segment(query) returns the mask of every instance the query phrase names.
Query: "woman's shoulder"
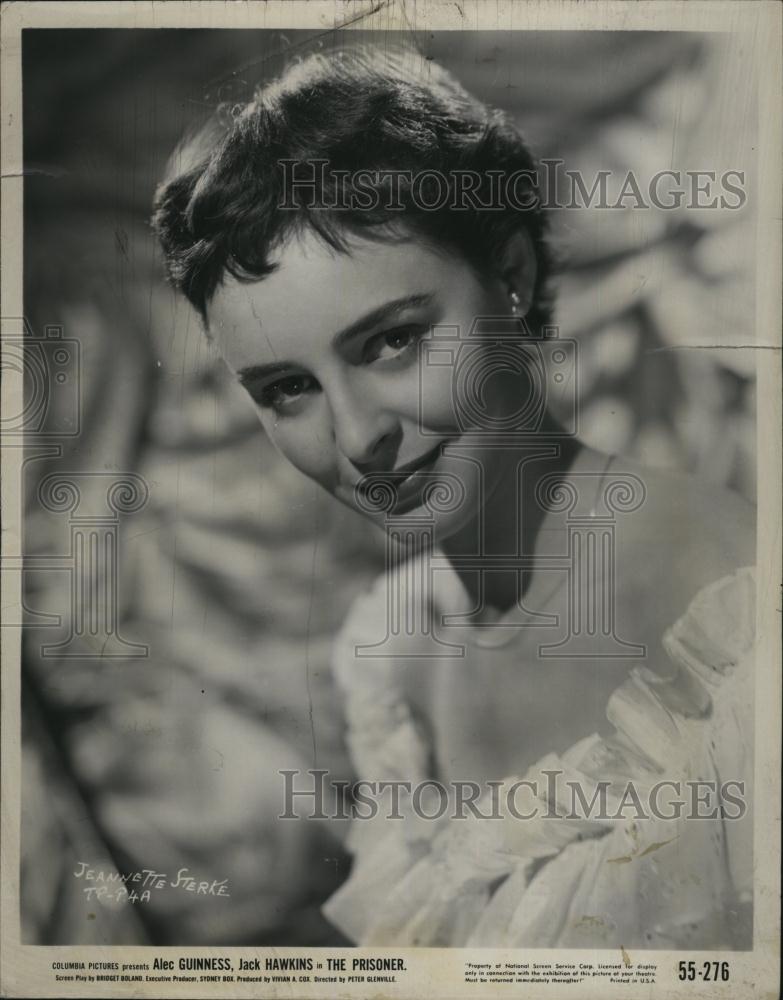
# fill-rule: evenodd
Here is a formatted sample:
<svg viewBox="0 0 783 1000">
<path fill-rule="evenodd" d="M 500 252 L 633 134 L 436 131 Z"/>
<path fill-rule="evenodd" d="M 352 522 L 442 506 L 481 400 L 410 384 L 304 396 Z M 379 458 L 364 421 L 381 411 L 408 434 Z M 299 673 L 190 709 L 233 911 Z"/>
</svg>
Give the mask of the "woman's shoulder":
<svg viewBox="0 0 783 1000">
<path fill-rule="evenodd" d="M 675 554 L 685 542 L 691 549 L 697 542 L 708 544 L 704 557 L 712 560 L 719 574 L 755 561 L 755 511 L 753 505 L 734 491 L 700 476 L 643 465 L 619 456 L 613 463 L 607 477 L 625 473 L 635 476 L 643 485 L 644 500 L 627 519 L 628 537 L 633 537 L 635 527 L 637 541 L 643 545 L 655 539 L 670 554 Z"/>
<path fill-rule="evenodd" d="M 427 568 L 427 559 L 432 560 L 432 553 L 422 553 L 412 555 L 393 564 L 369 581 L 356 595 L 335 638 L 334 648 L 342 655 L 359 652 L 359 657 L 372 659 L 389 658 L 405 658 L 410 655 L 410 641 L 423 622 L 434 599 L 434 573 Z"/>
<path fill-rule="evenodd" d="M 644 484 L 644 501 L 635 511 L 618 515 L 616 533 L 616 578 L 621 584 L 617 592 L 619 620 L 625 620 L 652 651 L 654 661 L 663 653 L 662 638 L 670 627 L 685 615 L 694 600 L 707 588 L 731 577 L 736 571 L 755 564 L 755 512 L 751 504 L 731 491 L 697 477 L 644 467 L 624 459 L 617 459 L 610 474 L 633 474 Z"/>
<path fill-rule="evenodd" d="M 418 639 L 405 625 L 405 589 L 402 578 L 403 568 L 399 566 L 381 574 L 357 595 L 333 643 L 331 659 L 332 674 L 345 699 L 344 709 L 349 751 L 358 773 L 365 777 L 417 779 L 427 773 L 430 759 L 430 741 L 407 701 L 404 682 L 405 671 L 417 660 L 411 654 L 410 641 Z M 407 600 L 418 599 L 414 590 Z"/>
<path fill-rule="evenodd" d="M 377 635 L 379 624 L 383 623 L 387 600 L 388 585 L 386 572 L 382 572 L 367 580 L 357 592 L 349 606 L 337 635 L 338 641 L 360 634 Z"/>
<path fill-rule="evenodd" d="M 614 691 L 607 707 L 607 718 L 612 722 L 623 746 L 632 747 L 637 758 L 644 760 L 654 769 L 676 762 L 687 770 L 698 764 L 694 757 L 693 727 L 709 733 L 710 752 L 714 755 L 716 748 L 743 759 L 751 742 L 752 716 L 751 695 L 755 645 L 755 570 L 747 566 L 702 587 L 683 613 L 664 633 L 661 640 L 667 660 L 665 672 L 656 672 L 645 666 L 632 668 L 629 678 Z M 727 716 L 731 716 L 731 735 L 726 731 Z"/>
</svg>

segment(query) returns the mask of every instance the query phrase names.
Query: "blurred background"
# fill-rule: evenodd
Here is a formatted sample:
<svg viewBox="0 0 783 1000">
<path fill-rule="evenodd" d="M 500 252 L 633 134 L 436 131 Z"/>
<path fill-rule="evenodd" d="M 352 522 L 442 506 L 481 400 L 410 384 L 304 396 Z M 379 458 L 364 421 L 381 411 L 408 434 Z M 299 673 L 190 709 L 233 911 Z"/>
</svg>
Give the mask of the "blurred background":
<svg viewBox="0 0 783 1000">
<path fill-rule="evenodd" d="M 38 434 L 28 437 L 25 468 L 26 538 L 23 727 L 22 925 L 26 943 L 339 944 L 318 908 L 348 872 L 338 823 L 281 823 L 281 768 L 321 768 L 351 778 L 327 662 L 331 638 L 356 595 L 383 569 L 383 538 L 280 461 L 265 439 L 250 403 L 218 365 L 189 306 L 167 288 L 148 222 L 153 192 L 176 141 L 220 101 L 240 100 L 298 53 L 341 44 L 340 33 L 204 30 L 25 30 L 23 42 L 26 318 L 36 338 L 53 326 L 79 345 L 63 393 L 52 393 Z M 552 213 L 553 239 L 561 259 L 557 318 L 563 335 L 580 339 L 580 431 L 593 444 L 656 465 L 692 471 L 755 499 L 755 391 L 752 352 L 730 349 L 754 339 L 753 219 L 743 211 L 572 210 Z M 424 55 L 444 63 L 476 95 L 514 114 L 538 157 L 556 157 L 591 180 L 600 169 L 649 179 L 657 170 L 743 170 L 752 191 L 755 96 L 740 46 L 724 35 L 632 32 L 466 32 L 408 35 Z M 143 905 L 86 898 L 80 863 L 108 873 L 189 870 L 198 880 L 228 880 L 228 898 L 157 889 Z M 80 565 L 94 594 L 117 591 L 119 628 L 105 626 L 106 642 L 96 649 L 95 630 L 72 620 L 75 545 L 88 545 Z M 111 505 L 107 491 L 132 475 L 137 501 Z M 62 500 L 52 475 L 78 483 L 78 503 Z M 74 391 L 82 412 L 77 434 L 57 436 L 74 422 Z"/>
</svg>

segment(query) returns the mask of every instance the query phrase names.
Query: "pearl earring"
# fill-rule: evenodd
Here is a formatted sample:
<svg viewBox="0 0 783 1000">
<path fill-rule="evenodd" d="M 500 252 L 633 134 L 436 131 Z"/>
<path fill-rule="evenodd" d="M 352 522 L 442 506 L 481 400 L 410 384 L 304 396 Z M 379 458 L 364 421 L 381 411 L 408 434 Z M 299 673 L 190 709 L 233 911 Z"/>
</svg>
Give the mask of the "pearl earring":
<svg viewBox="0 0 783 1000">
<path fill-rule="evenodd" d="M 518 294 L 515 290 L 511 290 L 509 294 L 512 306 L 512 315 L 516 316 L 519 315 L 520 309 L 520 298 Z"/>
</svg>

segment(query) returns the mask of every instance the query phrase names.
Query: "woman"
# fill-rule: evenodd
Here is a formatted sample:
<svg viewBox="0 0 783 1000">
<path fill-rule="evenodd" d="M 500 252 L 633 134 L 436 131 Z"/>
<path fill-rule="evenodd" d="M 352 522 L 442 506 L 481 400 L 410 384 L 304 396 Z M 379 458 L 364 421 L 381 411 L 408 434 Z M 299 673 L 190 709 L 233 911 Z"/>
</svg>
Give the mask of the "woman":
<svg viewBox="0 0 783 1000">
<path fill-rule="evenodd" d="M 574 379 L 575 349 L 551 327 L 550 261 L 532 157 L 508 119 L 472 98 L 440 67 L 401 54 L 368 50 L 305 59 L 183 147 L 158 195 L 154 220 L 171 279 L 201 313 L 208 334 L 255 403 L 265 431 L 285 458 L 347 505 L 378 522 L 390 539 L 390 571 L 351 611 L 335 646 L 334 670 L 344 695 L 350 748 L 360 778 L 406 783 L 392 818 L 352 824 L 353 871 L 324 911 L 353 941 L 364 944 L 631 947 L 743 947 L 750 932 L 750 677 L 753 637 L 752 520 L 741 501 L 687 479 L 645 469 L 582 444 L 563 398 Z M 447 793 L 449 809 L 433 809 L 417 791 L 434 778 Z"/>
</svg>

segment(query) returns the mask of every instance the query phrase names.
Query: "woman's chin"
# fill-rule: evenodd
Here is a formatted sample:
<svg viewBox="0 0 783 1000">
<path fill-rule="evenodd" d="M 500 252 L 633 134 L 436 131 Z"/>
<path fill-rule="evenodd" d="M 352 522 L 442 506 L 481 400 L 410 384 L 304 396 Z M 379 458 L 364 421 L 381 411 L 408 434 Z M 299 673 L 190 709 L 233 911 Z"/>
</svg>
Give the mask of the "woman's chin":
<svg viewBox="0 0 783 1000">
<path fill-rule="evenodd" d="M 380 528 L 402 548 L 422 545 L 429 541 L 431 546 L 440 546 L 449 539 L 458 535 L 471 520 L 469 512 L 434 513 L 422 504 L 399 515 L 371 519 Z"/>
</svg>

